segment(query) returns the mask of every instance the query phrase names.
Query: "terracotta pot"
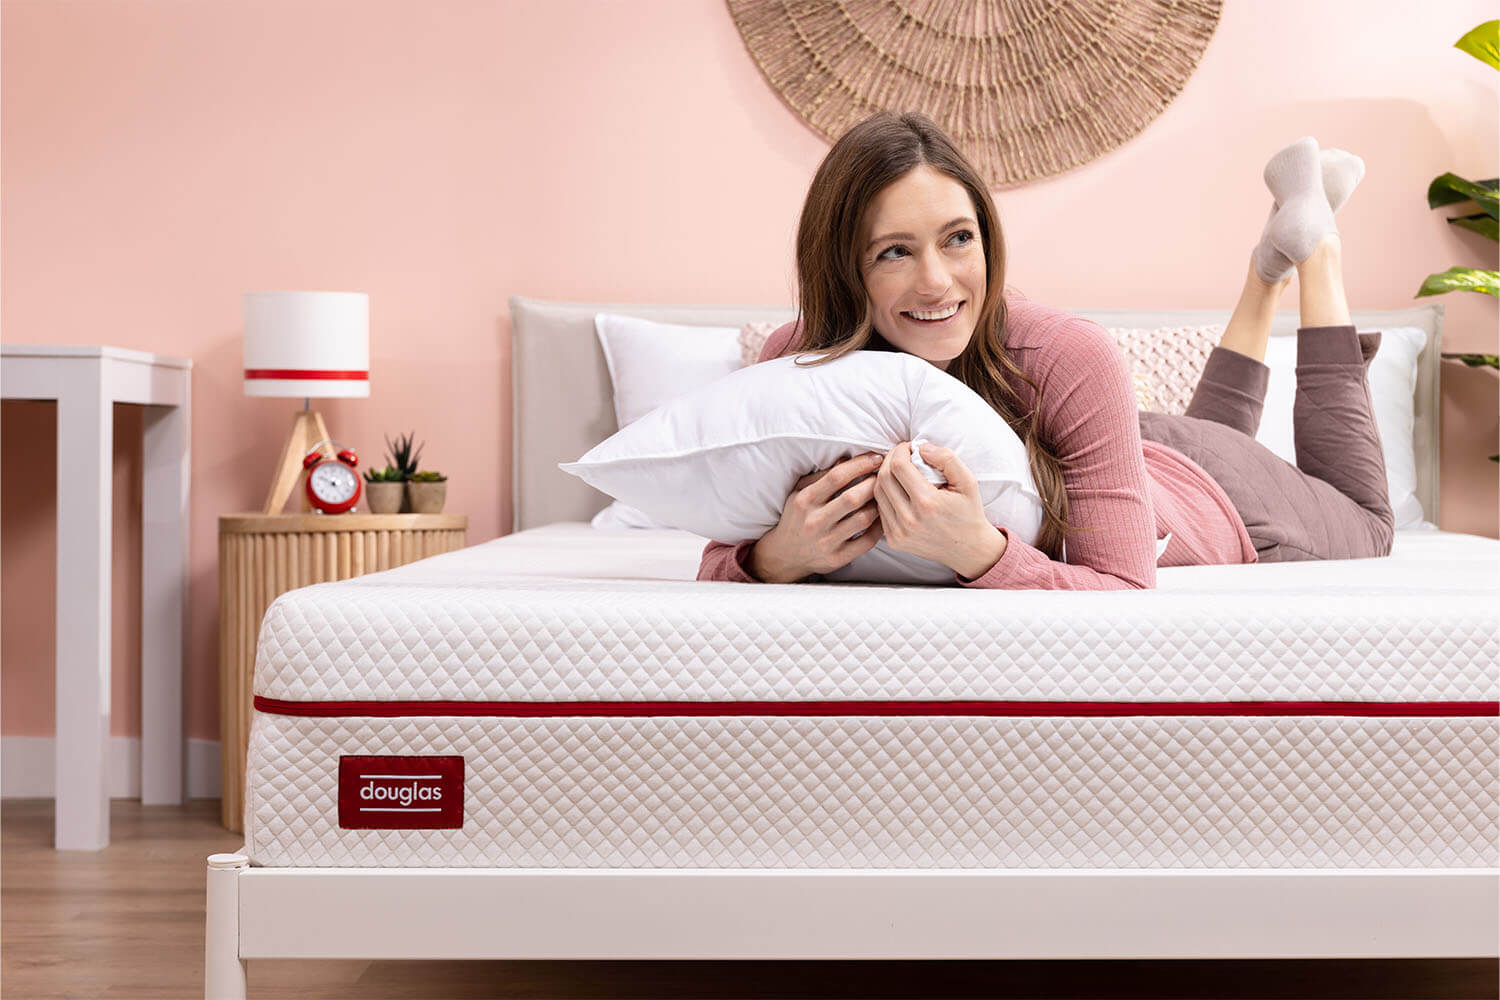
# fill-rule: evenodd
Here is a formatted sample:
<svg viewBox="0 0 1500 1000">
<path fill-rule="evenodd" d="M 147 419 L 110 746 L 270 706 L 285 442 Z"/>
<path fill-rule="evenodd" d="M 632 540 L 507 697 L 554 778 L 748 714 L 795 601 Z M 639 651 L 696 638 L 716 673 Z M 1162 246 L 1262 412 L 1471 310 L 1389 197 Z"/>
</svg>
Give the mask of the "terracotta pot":
<svg viewBox="0 0 1500 1000">
<path fill-rule="evenodd" d="M 370 514 L 392 514 L 400 512 L 405 500 L 405 483 L 400 481 L 390 482 L 368 482 L 364 483 L 365 506 Z"/>
<path fill-rule="evenodd" d="M 419 482 L 411 481 L 406 484 L 410 508 L 413 513 L 435 514 L 441 512 L 444 505 L 447 482 Z"/>
</svg>

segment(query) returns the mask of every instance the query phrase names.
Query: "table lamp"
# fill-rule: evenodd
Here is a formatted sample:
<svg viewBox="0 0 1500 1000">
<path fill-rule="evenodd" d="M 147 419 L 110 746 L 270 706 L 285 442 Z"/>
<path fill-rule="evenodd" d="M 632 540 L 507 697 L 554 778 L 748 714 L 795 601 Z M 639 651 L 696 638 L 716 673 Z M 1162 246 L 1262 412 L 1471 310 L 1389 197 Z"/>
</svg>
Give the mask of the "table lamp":
<svg viewBox="0 0 1500 1000">
<path fill-rule="evenodd" d="M 244 394 L 248 396 L 304 398 L 304 408 L 296 413 L 262 511 L 266 514 L 279 513 L 292 493 L 303 470 L 303 458 L 317 443 L 331 439 L 320 413 L 310 410 L 310 397 L 369 397 L 368 295 L 358 292 L 254 292 L 244 294 L 243 319 Z"/>
</svg>

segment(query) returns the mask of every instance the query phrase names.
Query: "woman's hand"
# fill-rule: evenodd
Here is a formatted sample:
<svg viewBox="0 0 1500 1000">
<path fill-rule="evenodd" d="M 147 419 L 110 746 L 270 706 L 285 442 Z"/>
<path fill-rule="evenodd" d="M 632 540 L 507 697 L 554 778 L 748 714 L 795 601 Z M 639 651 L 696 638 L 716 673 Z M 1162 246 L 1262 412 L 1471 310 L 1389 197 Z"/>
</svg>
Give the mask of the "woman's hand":
<svg viewBox="0 0 1500 1000">
<path fill-rule="evenodd" d="M 748 562 L 751 575 L 766 583 L 792 583 L 813 574 L 833 572 L 874 548 L 882 535 L 877 510 L 872 498 L 876 480 L 874 475 L 884 457 L 876 452 L 847 459 L 826 470 L 818 470 L 800 478 L 787 499 L 779 522 L 751 548 Z"/>
<path fill-rule="evenodd" d="M 918 556 L 948 566 L 966 579 L 975 579 L 989 570 L 1002 555 L 1006 545 L 1005 536 L 987 521 L 975 477 L 951 450 L 924 443 L 921 448 L 921 458 L 944 475 L 948 482 L 940 487 L 933 485 L 913 466 L 909 442 L 901 442 L 887 454 L 878 472 L 874 496 L 887 545 L 893 550 Z"/>
</svg>

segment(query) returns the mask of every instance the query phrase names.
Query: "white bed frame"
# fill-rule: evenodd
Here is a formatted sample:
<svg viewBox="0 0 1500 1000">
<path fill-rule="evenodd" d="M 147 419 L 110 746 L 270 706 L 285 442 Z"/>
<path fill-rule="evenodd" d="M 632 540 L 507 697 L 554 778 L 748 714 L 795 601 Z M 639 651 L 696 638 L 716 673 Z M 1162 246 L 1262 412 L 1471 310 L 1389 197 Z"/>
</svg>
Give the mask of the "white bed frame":
<svg viewBox="0 0 1500 1000">
<path fill-rule="evenodd" d="M 871 959 L 1453 958 L 1500 956 L 1500 869 L 982 869 L 928 870 L 396 869 L 252 868 L 243 852 L 208 858 L 205 996 L 241 1000 L 246 996 L 245 962 L 250 959 Z M 719 326 L 788 316 L 786 309 L 652 307 L 539 302 L 514 298 L 515 530 L 563 520 L 589 520 L 608 499 L 556 469 L 616 430 L 607 372 L 592 326 L 594 312 L 607 311 L 677 322 Z M 1441 305 L 1397 312 L 1355 314 L 1358 326 L 1421 326 L 1431 334 L 1419 367 L 1417 402 L 1418 495 L 1431 520 L 1437 511 L 1438 378 Z M 1111 326 L 1175 326 L 1226 321 L 1223 312 L 1080 312 Z M 1295 315 L 1278 316 L 1277 335 L 1294 333 Z"/>
<path fill-rule="evenodd" d="M 581 870 L 249 868 L 244 855 L 222 854 L 209 858 L 205 996 L 245 999 L 244 960 L 263 958 L 558 959 L 895 959 L 1302 958 L 1466 957 L 1495 955 L 1499 898 L 1494 870 L 838 870 Z"/>
</svg>

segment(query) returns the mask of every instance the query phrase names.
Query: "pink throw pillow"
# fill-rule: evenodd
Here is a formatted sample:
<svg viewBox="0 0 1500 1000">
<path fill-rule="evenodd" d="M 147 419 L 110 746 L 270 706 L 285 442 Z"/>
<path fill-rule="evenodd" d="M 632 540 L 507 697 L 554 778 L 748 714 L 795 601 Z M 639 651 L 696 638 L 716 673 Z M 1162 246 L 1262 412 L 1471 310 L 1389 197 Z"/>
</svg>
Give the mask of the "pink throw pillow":
<svg viewBox="0 0 1500 1000">
<path fill-rule="evenodd" d="M 761 352 L 767 339 L 781 324 L 765 322 L 748 322 L 742 327 L 738 336 L 738 341 L 741 351 L 741 366 L 746 367 L 757 363 Z"/>
<path fill-rule="evenodd" d="M 1147 329 L 1110 328 L 1109 332 L 1128 359 L 1134 378 L 1140 410 L 1180 414 L 1185 412 L 1210 354 L 1223 335 L 1224 327 L 1220 325 Z"/>
<path fill-rule="evenodd" d="M 1181 414 L 1185 412 L 1209 355 L 1223 335 L 1224 326 L 1211 326 L 1143 329 L 1110 327 L 1109 331 L 1130 363 L 1139 409 L 1147 411 Z M 780 326 L 776 323 L 750 322 L 742 327 L 738 336 L 742 367 L 756 364 L 767 339 Z"/>
</svg>

